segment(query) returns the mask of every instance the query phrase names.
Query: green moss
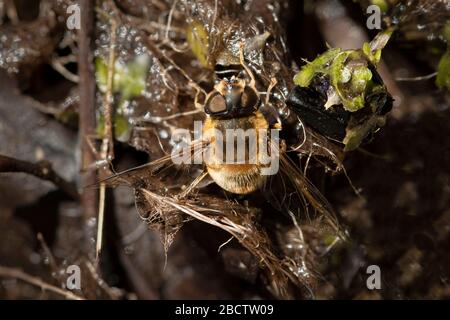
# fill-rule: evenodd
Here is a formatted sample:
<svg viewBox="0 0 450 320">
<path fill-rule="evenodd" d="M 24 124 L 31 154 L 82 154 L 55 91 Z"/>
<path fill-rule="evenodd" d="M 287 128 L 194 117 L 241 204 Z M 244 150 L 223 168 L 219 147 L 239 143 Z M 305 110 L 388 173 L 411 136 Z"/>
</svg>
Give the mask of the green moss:
<svg viewBox="0 0 450 320">
<path fill-rule="evenodd" d="M 443 34 L 444 38 L 448 41 L 446 42 L 450 42 L 450 22 L 448 22 L 445 26 L 443 32 Z"/>
<path fill-rule="evenodd" d="M 209 68 L 210 64 L 208 60 L 209 44 L 209 36 L 203 24 L 198 21 L 194 20 L 188 27 L 186 33 L 188 43 L 193 53 L 202 66 Z"/>
<path fill-rule="evenodd" d="M 150 63 L 149 57 L 145 55 L 140 55 L 125 65 L 119 62 L 116 62 L 114 70 L 113 86 L 113 92 L 121 95 L 122 99 L 128 100 L 141 95 L 145 89 L 146 79 Z M 100 90 L 105 93 L 107 87 L 108 67 L 103 58 L 98 58 L 95 60 L 96 72 L 96 80 Z"/>
<path fill-rule="evenodd" d="M 131 131 L 131 127 L 127 119 L 121 114 L 115 114 L 113 118 L 114 137 L 118 140 L 121 141 L 127 141 L 129 136 L 129 134 Z M 97 124 L 96 133 L 98 137 L 102 138 L 104 137 L 105 123 L 103 114 L 101 114 L 98 118 Z"/>
<path fill-rule="evenodd" d="M 134 60 L 127 64 L 123 70 L 123 72 L 117 74 L 117 77 L 115 77 L 115 81 L 123 99 L 127 100 L 141 95 L 145 89 L 146 79 L 149 67 L 149 56 L 139 56 Z"/>
<path fill-rule="evenodd" d="M 365 93 L 368 83 L 372 79 L 372 74 L 368 67 L 368 63 L 357 64 L 349 67 L 349 62 L 361 60 L 362 56 L 359 51 L 349 50 L 338 55 L 334 60 L 331 66 L 330 75 L 332 85 L 336 90 L 341 100 L 343 107 L 347 110 L 353 112 L 357 111 L 365 106 Z"/>
<path fill-rule="evenodd" d="M 300 72 L 296 74 L 293 80 L 296 85 L 303 87 L 308 87 L 311 83 L 312 79 L 318 74 L 324 74 L 330 77 L 331 84 L 336 91 L 344 108 L 348 111 L 354 112 L 359 110 L 365 106 L 365 97 L 371 88 L 372 73 L 369 67 L 378 65 L 381 58 L 381 53 L 391 36 L 394 29 L 388 29 L 378 34 L 370 43 L 364 43 L 362 49 L 358 50 L 343 50 L 339 48 L 334 48 L 330 49 L 318 57 L 301 68 Z"/>
<path fill-rule="evenodd" d="M 371 2 L 373 5 L 377 5 L 383 13 L 387 12 L 389 8 L 389 4 L 385 1 L 387 0 L 371 0 Z"/>
<path fill-rule="evenodd" d="M 322 240 L 323 240 L 323 244 L 328 247 L 336 243 L 336 240 L 339 240 L 339 236 L 338 238 L 335 234 L 326 233 L 328 234 L 325 234 Z"/>
<path fill-rule="evenodd" d="M 354 92 L 363 93 L 365 90 L 369 81 L 372 79 L 372 73 L 368 67 L 366 66 L 355 69 L 352 73 L 351 88 Z"/>
<path fill-rule="evenodd" d="M 108 69 L 107 65 L 104 60 L 105 59 L 100 58 L 96 58 L 95 61 L 95 70 L 96 80 L 99 87 L 101 91 L 106 91 L 107 83 Z"/>
<path fill-rule="evenodd" d="M 450 53 L 448 50 L 442 57 L 439 63 L 438 68 L 438 75 L 437 73 L 436 83 L 439 88 L 445 88 L 450 91 Z"/>
<path fill-rule="evenodd" d="M 295 84 L 301 87 L 308 87 L 311 81 L 317 73 L 322 73 L 327 74 L 327 64 L 328 66 L 342 50 L 338 48 L 334 48 L 336 49 L 331 49 L 319 56 L 314 60 L 312 62 L 308 62 L 306 65 L 301 68 L 300 72 L 296 74 L 293 80 Z"/>
<path fill-rule="evenodd" d="M 381 59 L 381 53 L 382 53 L 381 49 L 378 49 L 374 51 L 373 52 L 370 46 L 370 43 L 365 42 L 363 45 L 362 50 L 365 55 L 372 64 L 377 65 Z"/>
<path fill-rule="evenodd" d="M 351 79 L 351 75 L 349 70 L 345 68 L 345 64 L 349 55 L 350 51 L 346 51 L 341 53 L 336 56 L 332 63 L 330 71 L 331 81 L 333 86 L 339 91 L 340 84 L 345 83 L 346 83 Z"/>
<path fill-rule="evenodd" d="M 125 65 L 117 61 L 114 67 L 113 86 L 112 90 L 114 94 L 119 95 L 119 103 L 116 103 L 115 114 L 113 119 L 114 135 L 117 140 L 122 141 L 127 141 L 131 130 L 131 126 L 128 121 L 123 115 L 123 106 L 128 101 L 139 96 L 144 92 L 146 85 L 146 79 L 150 64 L 150 58 L 146 55 L 140 55 Z M 107 89 L 108 73 L 108 67 L 106 62 L 101 58 L 96 58 L 95 63 L 97 84 L 101 92 L 105 93 Z M 103 137 L 105 125 L 102 113 L 98 118 L 96 132 L 99 137 Z"/>
<path fill-rule="evenodd" d="M 347 111 L 350 118 L 346 128 L 345 136 L 342 140 L 346 152 L 356 149 L 375 129 L 384 125 L 385 116 L 378 113 L 384 102 L 383 97 L 389 97 L 383 82 L 374 81 L 374 71 L 381 58 L 382 51 L 391 37 L 393 29 L 391 28 L 381 32 L 370 42 L 364 44 L 360 50 L 343 50 L 339 48 L 330 49 L 303 67 L 294 78 L 294 84 L 303 87 L 310 87 L 313 79 L 319 74 L 328 76 L 333 92 L 332 100 L 328 101 L 326 106 L 340 104 Z M 448 61 L 443 63 L 444 74 L 448 77 Z M 350 114 L 363 111 L 354 116 Z"/>
</svg>

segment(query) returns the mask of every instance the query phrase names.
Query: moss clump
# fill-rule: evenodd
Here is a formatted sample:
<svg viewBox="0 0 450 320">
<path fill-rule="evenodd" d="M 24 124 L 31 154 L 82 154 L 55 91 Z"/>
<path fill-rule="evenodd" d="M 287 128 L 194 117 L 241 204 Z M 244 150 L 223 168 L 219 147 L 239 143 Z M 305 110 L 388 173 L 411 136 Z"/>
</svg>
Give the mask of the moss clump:
<svg viewBox="0 0 450 320">
<path fill-rule="evenodd" d="M 187 41 L 193 53 L 202 66 L 207 68 L 211 67 L 211 66 L 208 60 L 209 44 L 209 37 L 208 33 L 203 24 L 198 21 L 194 20 L 188 27 L 186 31 Z"/>
</svg>

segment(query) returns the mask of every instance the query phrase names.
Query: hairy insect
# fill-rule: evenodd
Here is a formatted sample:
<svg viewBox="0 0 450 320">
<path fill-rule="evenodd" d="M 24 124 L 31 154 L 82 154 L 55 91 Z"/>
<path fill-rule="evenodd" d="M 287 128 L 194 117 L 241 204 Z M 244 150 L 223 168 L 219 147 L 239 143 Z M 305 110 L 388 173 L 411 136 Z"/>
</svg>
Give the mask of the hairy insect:
<svg viewBox="0 0 450 320">
<path fill-rule="evenodd" d="M 260 97 L 255 86 L 255 81 L 252 73 L 248 70 L 251 80 L 248 84 L 243 74 L 245 70 L 225 69 L 220 75 L 227 75 L 221 78 L 207 96 L 204 110 L 207 115 L 204 127 L 204 132 L 211 142 L 211 148 L 223 147 L 217 145 L 220 138 L 225 145 L 232 143 L 234 148 L 242 147 L 246 150 L 233 150 L 233 154 L 242 151 L 248 156 L 240 163 L 223 164 L 219 154 L 215 153 L 206 165 L 207 171 L 214 181 L 224 189 L 232 193 L 245 194 L 252 192 L 260 188 L 265 181 L 266 176 L 261 174 L 258 151 L 254 147 L 251 151 L 249 144 L 237 145 L 234 140 L 234 136 L 228 136 L 226 131 L 232 129 L 241 136 L 235 138 L 244 138 L 247 131 L 254 134 L 254 138 L 260 147 L 263 142 L 259 132 L 269 130 L 269 123 L 259 110 L 260 104 Z M 246 66 L 241 55 L 241 65 L 249 70 Z M 211 135 L 207 135 L 209 131 L 213 131 Z"/>
</svg>

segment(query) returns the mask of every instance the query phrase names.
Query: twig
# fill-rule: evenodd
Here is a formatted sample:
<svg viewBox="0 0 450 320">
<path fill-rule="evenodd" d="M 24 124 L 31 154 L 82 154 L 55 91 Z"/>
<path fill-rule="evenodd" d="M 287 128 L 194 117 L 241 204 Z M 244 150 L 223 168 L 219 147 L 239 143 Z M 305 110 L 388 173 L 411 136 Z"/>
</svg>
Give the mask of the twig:
<svg viewBox="0 0 450 320">
<path fill-rule="evenodd" d="M 75 200 L 79 200 L 79 194 L 76 187 L 58 175 L 52 168 L 51 164 L 47 161 L 41 161 L 36 163 L 32 163 L 25 161 L 1 155 L 0 156 L 0 172 L 20 172 L 30 174 L 35 176 L 41 179 L 49 181 L 59 188 L 72 198 Z"/>
<path fill-rule="evenodd" d="M 71 300 L 85 300 L 84 298 L 75 294 L 52 285 L 45 282 L 41 279 L 37 277 L 32 276 L 25 273 L 19 269 L 0 266 L 0 276 L 5 277 L 18 279 L 36 286 L 41 288 L 43 290 L 47 290 L 53 292 Z"/>
<path fill-rule="evenodd" d="M 100 276 L 97 271 L 96 267 L 90 262 L 86 260 L 85 264 L 91 275 L 93 279 L 102 290 L 113 300 L 117 300 L 122 298 L 125 294 L 125 292 L 119 289 L 110 287 L 109 286 Z"/>
<path fill-rule="evenodd" d="M 254 255 L 259 259 L 261 264 L 266 266 L 269 275 L 278 277 L 279 282 L 274 282 L 272 285 L 274 292 L 285 298 L 287 293 L 285 291 L 288 278 L 294 283 L 302 283 L 303 279 L 299 278 L 290 266 L 286 267 L 286 262 L 279 259 L 272 251 L 269 243 L 266 239 L 267 236 L 250 224 L 237 223 L 231 220 L 228 216 L 214 214 L 213 217 L 200 211 L 204 208 L 181 203 L 169 197 L 162 196 L 145 189 L 139 189 L 150 203 L 157 202 L 162 204 L 168 208 L 172 207 L 198 220 L 219 228 L 227 232 L 235 238 Z M 213 210 L 209 209 L 205 211 L 213 212 Z"/>
<path fill-rule="evenodd" d="M 101 154 L 103 159 L 111 160 L 114 158 L 113 141 L 113 129 L 112 116 L 113 112 L 112 107 L 113 102 L 112 95 L 113 84 L 115 69 L 115 52 L 116 42 L 117 24 L 113 17 L 110 19 L 111 29 L 110 35 L 111 37 L 110 41 L 109 54 L 108 67 L 107 84 L 107 88 L 106 93 L 104 99 L 104 135 L 102 143 Z"/>
<path fill-rule="evenodd" d="M 404 82 L 411 81 L 420 81 L 432 79 L 433 77 L 437 76 L 438 72 L 435 72 L 424 76 L 410 77 L 398 77 L 394 79 L 399 82 L 404 81 Z"/>
<path fill-rule="evenodd" d="M 144 122 L 157 124 L 163 122 L 181 117 L 188 116 L 195 114 L 197 114 L 203 112 L 203 110 L 197 109 L 193 109 L 195 110 L 191 110 L 174 114 L 168 116 L 162 117 L 157 116 L 153 117 L 149 117 L 151 118 L 145 116 L 139 117 L 134 118 L 134 121 L 140 122 Z"/>
<path fill-rule="evenodd" d="M 51 269 L 54 273 L 57 280 L 61 280 L 58 271 L 58 267 L 55 259 L 43 236 L 42 233 L 38 233 L 37 236 L 37 238 L 40 243 L 43 250 L 45 254 L 48 258 L 49 260 L 49 264 Z"/>
<path fill-rule="evenodd" d="M 95 255 L 96 259 L 96 263 L 98 263 L 100 254 L 101 253 L 103 234 L 104 217 L 105 205 L 106 191 L 106 187 L 105 183 L 101 183 L 100 185 L 99 196 L 99 201 L 98 222 L 97 227 L 96 246 L 96 250 Z"/>
<path fill-rule="evenodd" d="M 19 20 L 16 6 L 13 0 L 9 0 L 11 1 L 6 1 L 5 6 L 6 10 L 6 14 L 8 18 L 9 18 L 13 25 L 15 25 L 19 23 Z"/>
<path fill-rule="evenodd" d="M 71 72 L 66 68 L 61 60 L 56 57 L 54 57 L 51 61 L 51 63 L 52 67 L 64 77 L 68 80 L 75 83 L 79 83 L 79 76 Z"/>
<path fill-rule="evenodd" d="M 85 171 L 86 168 L 96 160 L 95 156 L 91 151 L 86 139 L 87 137 L 92 136 L 95 132 L 96 121 L 95 114 L 95 104 L 96 106 L 95 93 L 96 88 L 93 61 L 94 16 L 94 1 L 88 0 L 80 0 L 81 16 L 81 28 L 78 34 L 78 58 L 79 76 L 80 80 L 79 85 L 80 100 L 79 107 L 79 136 L 81 152 L 81 185 L 91 185 L 96 183 L 96 175 L 95 171 Z M 91 219 L 96 217 L 97 211 L 97 193 L 95 189 L 91 188 L 84 188 L 82 195 L 83 216 L 86 226 Z M 85 234 L 87 243 L 92 236 L 91 234 Z M 88 249 L 88 254 L 92 253 L 90 245 Z M 87 229 L 85 233 L 90 233 L 91 229 Z M 95 256 L 93 251 L 91 257 Z"/>
<path fill-rule="evenodd" d="M 117 24 L 113 17 L 110 19 L 111 29 L 110 35 L 111 35 L 109 51 L 107 86 L 106 93 L 104 99 L 104 124 L 105 122 L 104 133 L 101 149 L 101 157 L 103 160 L 112 161 L 114 157 L 113 130 L 112 113 L 113 115 L 113 101 L 112 96 L 114 75 L 116 38 L 117 28 Z M 103 230 L 105 205 L 106 191 L 106 187 L 105 183 L 101 183 L 100 187 L 97 231 L 96 244 L 96 261 L 98 261 L 102 246 Z"/>
</svg>

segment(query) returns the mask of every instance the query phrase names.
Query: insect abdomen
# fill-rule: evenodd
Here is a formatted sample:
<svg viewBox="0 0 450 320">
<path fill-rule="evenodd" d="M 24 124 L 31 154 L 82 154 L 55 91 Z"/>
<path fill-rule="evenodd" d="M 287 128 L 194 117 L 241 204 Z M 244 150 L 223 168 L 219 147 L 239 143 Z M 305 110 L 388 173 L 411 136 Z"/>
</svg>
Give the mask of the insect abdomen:
<svg viewBox="0 0 450 320">
<path fill-rule="evenodd" d="M 232 163 L 224 162 L 224 157 L 221 159 L 215 159 L 213 154 L 212 159 L 207 159 L 206 164 L 207 170 L 212 179 L 222 188 L 230 192 L 238 194 L 247 194 L 257 190 L 264 184 L 267 177 L 261 174 L 261 165 L 257 161 L 253 162 L 247 161 L 249 158 L 258 159 L 258 154 L 253 154 L 246 143 L 245 151 L 247 155 L 246 162 L 242 163 Z M 236 129 L 249 130 L 255 130 L 257 142 L 258 146 L 256 150 L 259 150 L 259 144 L 262 143 L 258 130 L 268 130 L 268 122 L 258 110 L 254 115 L 247 117 L 235 118 L 224 120 L 215 120 L 211 118 L 207 118 L 205 122 L 204 131 L 205 136 L 211 138 L 211 148 L 215 148 L 217 143 L 217 139 L 222 139 L 224 148 L 227 143 L 225 140 L 227 129 L 236 130 Z M 216 129 L 222 136 L 218 138 L 211 129 Z"/>
<path fill-rule="evenodd" d="M 219 167 L 217 166 L 207 166 L 208 173 L 217 184 L 222 188 L 230 192 L 238 194 L 247 194 L 257 190 L 264 184 L 266 176 L 261 175 L 260 169 L 258 165 L 242 164 L 244 165 L 236 164 L 224 164 Z"/>
</svg>

